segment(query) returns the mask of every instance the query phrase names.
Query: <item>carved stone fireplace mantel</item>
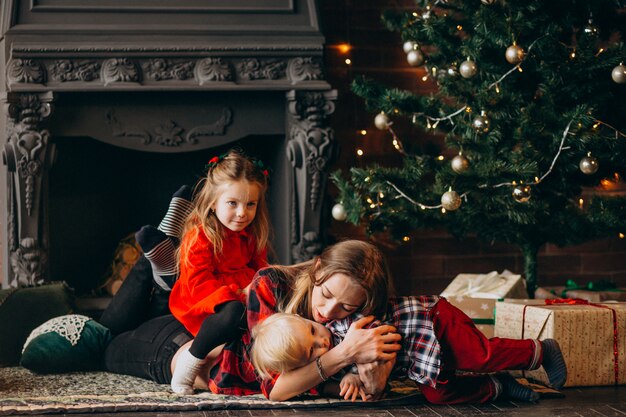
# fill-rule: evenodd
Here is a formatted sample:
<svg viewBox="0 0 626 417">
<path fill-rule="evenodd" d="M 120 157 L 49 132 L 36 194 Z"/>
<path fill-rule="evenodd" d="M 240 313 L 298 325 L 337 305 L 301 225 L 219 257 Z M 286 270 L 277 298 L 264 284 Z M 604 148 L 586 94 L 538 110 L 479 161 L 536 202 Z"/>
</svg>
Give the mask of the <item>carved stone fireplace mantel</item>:
<svg viewBox="0 0 626 417">
<path fill-rule="evenodd" d="M 322 59 L 323 45 L 313 0 L 220 0 L 216 1 L 180 0 L 173 2 L 102 0 L 98 2 L 71 0 L 7 0 L 1 4 L 0 76 L 3 132 L 0 194 L 4 203 L 0 212 L 2 260 L 1 287 L 29 285 L 62 277 L 50 276 L 48 262 L 50 253 L 48 175 L 58 156 L 54 138 L 92 138 L 118 147 L 156 153 L 179 154 L 225 145 L 249 136 L 282 136 L 277 165 L 273 172 L 274 192 L 272 219 L 276 236 L 274 244 L 278 262 L 289 263 L 308 259 L 318 253 L 324 244 L 323 204 L 328 169 L 335 153 L 334 137 L 328 122 L 337 95 L 324 79 Z"/>
</svg>

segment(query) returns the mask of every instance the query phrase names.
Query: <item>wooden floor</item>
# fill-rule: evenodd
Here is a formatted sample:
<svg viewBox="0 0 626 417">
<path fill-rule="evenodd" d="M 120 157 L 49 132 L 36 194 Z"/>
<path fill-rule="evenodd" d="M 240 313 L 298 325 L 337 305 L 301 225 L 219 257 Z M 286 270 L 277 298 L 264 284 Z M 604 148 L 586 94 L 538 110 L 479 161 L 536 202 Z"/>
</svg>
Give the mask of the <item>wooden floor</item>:
<svg viewBox="0 0 626 417">
<path fill-rule="evenodd" d="M 267 417 L 271 416 L 286 417 L 439 417 L 479 416 L 481 415 L 514 417 L 521 416 L 544 417 L 567 417 L 571 416 L 582 417 L 591 416 L 595 417 L 610 416 L 626 417 L 626 386 L 620 387 L 600 387 L 564 389 L 565 398 L 543 399 L 536 404 L 524 403 L 502 402 L 479 405 L 439 406 L 426 405 L 402 406 L 389 408 L 371 407 L 348 407 L 305 409 L 247 410 L 192 411 L 188 412 L 109 413 L 98 413 L 97 417 Z M 79 417 L 94 416 L 94 414 L 63 414 L 68 417 Z"/>
</svg>

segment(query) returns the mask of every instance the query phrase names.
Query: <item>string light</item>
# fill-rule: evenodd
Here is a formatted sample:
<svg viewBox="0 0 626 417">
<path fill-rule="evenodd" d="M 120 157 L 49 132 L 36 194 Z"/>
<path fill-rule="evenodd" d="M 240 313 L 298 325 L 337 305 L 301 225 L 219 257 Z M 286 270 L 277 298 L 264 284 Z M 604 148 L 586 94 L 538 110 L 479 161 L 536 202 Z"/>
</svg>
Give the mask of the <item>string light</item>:
<svg viewBox="0 0 626 417">
<path fill-rule="evenodd" d="M 621 239 L 625 238 L 625 234 L 620 232 L 618 235 L 619 238 Z"/>
<path fill-rule="evenodd" d="M 580 198 L 578 201 L 579 205 L 579 207 L 582 211 L 584 205 L 584 201 L 583 198 Z"/>
<path fill-rule="evenodd" d="M 410 241 L 410 237 L 409 236 L 405 236 L 401 239 L 405 242 L 406 242 Z"/>
<path fill-rule="evenodd" d="M 346 65 L 351 65 L 352 63 L 351 59 L 350 58 L 346 58 L 344 62 L 345 62 Z"/>
<path fill-rule="evenodd" d="M 367 130 L 363 129 L 359 131 L 360 135 L 364 136 L 367 135 Z"/>
<path fill-rule="evenodd" d="M 345 54 L 349 53 L 352 48 L 350 44 L 344 43 L 337 45 L 337 49 L 338 49 L 340 53 Z"/>
<path fill-rule="evenodd" d="M 362 156 L 364 155 L 364 151 L 363 150 L 359 148 L 356 152 L 358 156 Z"/>
</svg>

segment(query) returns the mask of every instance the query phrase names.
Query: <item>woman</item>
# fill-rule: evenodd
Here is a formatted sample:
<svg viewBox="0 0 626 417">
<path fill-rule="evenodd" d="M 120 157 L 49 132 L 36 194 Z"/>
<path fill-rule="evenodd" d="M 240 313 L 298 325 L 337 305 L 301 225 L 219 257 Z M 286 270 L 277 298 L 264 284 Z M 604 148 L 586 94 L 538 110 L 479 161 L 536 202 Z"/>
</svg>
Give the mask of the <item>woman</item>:
<svg viewBox="0 0 626 417">
<path fill-rule="evenodd" d="M 318 258 L 293 266 L 271 267 L 258 272 L 249 289 L 248 300 L 248 324 L 251 329 L 260 321 L 277 311 L 296 313 L 320 323 L 344 318 L 353 313 L 376 314 L 385 308 L 391 286 L 390 279 L 383 256 L 377 248 L 366 242 L 351 240 L 338 243 L 328 248 Z M 283 374 L 274 380 L 260 384 L 249 358 L 251 340 L 249 332 L 245 331 L 239 340 L 211 352 L 198 387 L 208 386 L 215 393 L 242 395 L 264 392 L 271 400 L 285 400 L 313 388 L 349 364 L 356 363 L 364 377 L 366 390 L 374 400 L 381 394 L 392 368 L 400 337 L 392 326 L 381 326 L 371 330 L 362 328 L 373 319 L 369 317 L 355 323 L 342 343 L 327 352 L 322 358 L 320 367 L 315 363 Z M 136 329 L 118 335 L 106 349 L 105 364 L 109 371 L 148 378 L 160 383 L 169 383 L 177 357 L 188 348 L 192 336 L 171 316 L 164 316 L 146 321 Z"/>
</svg>

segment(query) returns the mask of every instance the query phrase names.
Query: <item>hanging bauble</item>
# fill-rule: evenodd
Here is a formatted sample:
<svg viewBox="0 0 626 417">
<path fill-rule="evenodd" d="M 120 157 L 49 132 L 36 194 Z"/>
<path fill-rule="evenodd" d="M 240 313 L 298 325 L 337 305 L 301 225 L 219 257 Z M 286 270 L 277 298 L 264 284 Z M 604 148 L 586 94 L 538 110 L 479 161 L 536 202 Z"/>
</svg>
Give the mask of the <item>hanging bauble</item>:
<svg viewBox="0 0 626 417">
<path fill-rule="evenodd" d="M 599 30 L 597 26 L 596 27 L 592 20 L 591 17 L 588 21 L 588 23 L 584 26 L 583 31 L 585 35 L 590 36 L 596 36 L 599 34 Z"/>
<path fill-rule="evenodd" d="M 335 220 L 340 221 L 345 221 L 347 217 L 347 213 L 344 206 L 340 203 L 336 203 L 332 208 L 332 216 Z"/>
<path fill-rule="evenodd" d="M 464 156 L 460 153 L 454 157 L 451 162 L 451 166 L 454 172 L 458 173 L 459 174 L 465 173 L 469 168 L 469 160 Z"/>
<path fill-rule="evenodd" d="M 404 52 L 408 54 L 408 53 L 414 49 L 417 45 L 415 42 L 411 41 L 406 41 L 405 43 L 404 41 L 403 48 Z"/>
<path fill-rule="evenodd" d="M 525 53 L 523 49 L 519 46 L 514 43 L 514 44 L 510 46 L 506 49 L 505 56 L 506 60 L 510 63 L 516 65 L 520 63 L 524 59 Z"/>
<path fill-rule="evenodd" d="M 389 117 L 383 112 L 379 112 L 381 113 L 377 114 L 374 120 L 375 127 L 381 130 L 387 130 L 389 127 L 390 122 Z"/>
<path fill-rule="evenodd" d="M 497 0 L 481 0 L 481 3 L 486 5 L 490 5 L 495 4 Z"/>
<path fill-rule="evenodd" d="M 531 199 L 531 187 L 528 185 L 517 185 L 519 186 L 515 186 L 512 192 L 512 195 L 516 202 L 520 203 L 524 203 Z"/>
<path fill-rule="evenodd" d="M 418 48 L 412 50 L 407 53 L 407 62 L 412 66 L 419 66 L 423 64 L 425 59 L 424 55 L 421 50 Z"/>
<path fill-rule="evenodd" d="M 477 133 L 487 133 L 490 129 L 490 121 L 485 112 L 486 111 L 481 111 L 481 114 L 476 116 L 473 120 L 472 123 L 472 127 L 474 128 Z"/>
<path fill-rule="evenodd" d="M 622 62 L 619 65 L 613 68 L 612 73 L 612 78 L 614 82 L 621 84 L 626 83 L 626 66 L 624 66 Z"/>
<path fill-rule="evenodd" d="M 459 71 L 462 77 L 467 78 L 471 78 L 476 75 L 477 71 L 478 71 L 476 63 L 468 58 L 468 60 L 462 62 L 459 67 Z"/>
<path fill-rule="evenodd" d="M 450 188 L 449 190 L 442 195 L 441 200 L 442 207 L 449 211 L 453 211 L 458 209 L 462 203 L 461 198 L 458 193 Z"/>
<path fill-rule="evenodd" d="M 592 156 L 589 152 L 585 157 L 581 158 L 579 163 L 579 167 L 582 172 L 587 175 L 593 175 L 598 171 L 599 165 L 598 159 Z"/>
</svg>

